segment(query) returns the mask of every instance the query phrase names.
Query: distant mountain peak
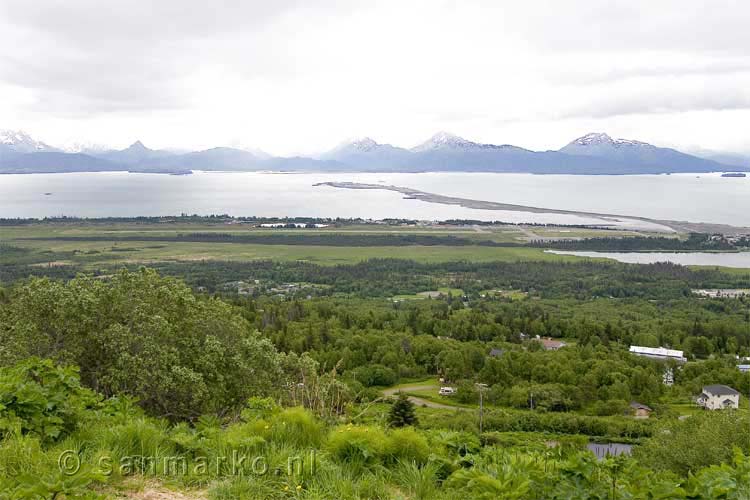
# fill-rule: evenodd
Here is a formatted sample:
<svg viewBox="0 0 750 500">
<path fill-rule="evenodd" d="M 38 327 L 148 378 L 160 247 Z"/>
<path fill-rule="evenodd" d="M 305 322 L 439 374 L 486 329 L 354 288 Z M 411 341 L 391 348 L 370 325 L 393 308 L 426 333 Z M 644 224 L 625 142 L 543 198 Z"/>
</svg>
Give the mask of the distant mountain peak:
<svg viewBox="0 0 750 500">
<path fill-rule="evenodd" d="M 473 142 L 451 133 L 442 131 L 435 134 L 428 140 L 412 149 L 411 152 L 423 152 L 439 150 L 462 151 L 468 152 L 471 151 L 476 151 L 519 150 L 523 149 L 515 146 L 479 143 Z"/>
<path fill-rule="evenodd" d="M 425 142 L 412 149 L 412 151 L 418 152 L 439 149 L 472 149 L 481 145 L 467 140 L 449 132 L 441 131 L 435 134 Z"/>
<path fill-rule="evenodd" d="M 568 146 L 592 146 L 607 145 L 615 147 L 628 146 L 649 146 L 649 144 L 647 143 L 634 140 L 620 138 L 614 139 L 606 133 L 600 132 L 592 132 L 578 138 L 571 142 Z"/>
<path fill-rule="evenodd" d="M 150 149 L 145 146 L 140 140 L 137 140 L 137 141 L 130 145 L 126 150 L 135 152 L 136 151 L 150 151 Z"/>
<path fill-rule="evenodd" d="M 40 141 L 37 141 L 28 134 L 20 130 L 0 130 L 0 144 L 18 152 L 24 153 L 39 152 L 46 152 L 57 151 L 56 149 Z"/>
<path fill-rule="evenodd" d="M 0 130 L 0 143 L 8 145 L 13 145 L 28 141 L 34 141 L 29 135 L 22 131 L 18 130 Z"/>
<path fill-rule="evenodd" d="M 363 152 L 370 151 L 378 147 L 379 145 L 376 141 L 369 137 L 363 137 L 352 140 L 349 144 L 352 147 L 358 150 Z"/>
<path fill-rule="evenodd" d="M 338 145 L 332 152 L 363 153 L 376 151 L 379 147 L 384 146 L 369 137 L 359 137 L 347 140 Z"/>
<path fill-rule="evenodd" d="M 585 135 L 573 141 L 573 143 L 584 145 L 606 143 L 612 143 L 612 138 L 606 133 L 593 132 Z"/>
</svg>

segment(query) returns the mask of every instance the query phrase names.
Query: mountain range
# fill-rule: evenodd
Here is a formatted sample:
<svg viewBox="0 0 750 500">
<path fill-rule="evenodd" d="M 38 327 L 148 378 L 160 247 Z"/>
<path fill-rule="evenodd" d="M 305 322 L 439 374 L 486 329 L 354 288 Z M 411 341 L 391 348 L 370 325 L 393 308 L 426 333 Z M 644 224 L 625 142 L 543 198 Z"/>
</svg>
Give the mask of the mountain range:
<svg viewBox="0 0 750 500">
<path fill-rule="evenodd" d="M 515 146 L 478 143 L 444 132 L 439 132 L 423 143 L 410 149 L 378 143 L 369 137 L 346 142 L 331 150 L 316 157 L 274 157 L 259 151 L 222 147 L 188 153 L 150 149 L 139 141 L 122 150 L 80 147 L 71 152 L 47 145 L 22 132 L 0 130 L 0 173 L 38 173 L 116 171 L 186 174 L 194 170 L 213 171 L 408 172 L 442 171 L 489 172 L 552 174 L 644 174 L 714 172 L 731 170 L 750 171 L 750 165 L 739 155 L 716 156 L 712 158 L 696 156 L 634 140 L 615 139 L 604 133 L 591 133 L 578 138 L 556 151 L 534 151 Z"/>
</svg>

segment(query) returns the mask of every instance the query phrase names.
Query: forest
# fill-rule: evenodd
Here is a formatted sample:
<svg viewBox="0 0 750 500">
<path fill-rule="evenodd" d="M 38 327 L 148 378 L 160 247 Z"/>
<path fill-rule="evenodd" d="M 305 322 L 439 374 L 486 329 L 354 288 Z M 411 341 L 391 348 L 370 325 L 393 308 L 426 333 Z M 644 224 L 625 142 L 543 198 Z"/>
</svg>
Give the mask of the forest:
<svg viewBox="0 0 750 500">
<path fill-rule="evenodd" d="M 352 265 L 324 266 L 301 262 L 174 262 L 104 273 L 66 275 L 51 267 L 6 281 L 0 291 L 0 498 L 109 498 L 148 483 L 201 498 L 455 498 L 469 494 L 471 498 L 747 498 L 750 485 L 750 428 L 746 409 L 704 413 L 691 401 L 704 385 L 724 384 L 750 394 L 750 375 L 737 370 L 738 358 L 750 356 L 750 298 L 703 298 L 690 292 L 696 288 L 748 288 L 749 275 L 663 264 L 642 266 L 603 262 L 433 263 L 379 259 Z M 233 452 L 262 459 L 274 474 L 237 473 L 231 463 L 195 470 L 203 461 L 221 461 Z M 629 354 L 629 345 L 683 349 L 687 363 L 661 362 Z M 619 443 L 633 447 L 630 454 L 597 458 L 586 448 L 591 443 Z M 315 470 L 287 474 L 285 461 L 314 455 Z M 419 387 L 439 381 L 457 388 L 455 396 L 445 398 Z M 654 410 L 649 419 L 633 418 L 630 405 L 634 400 Z M 81 466 L 71 476 L 60 464 L 62 454 Z M 540 338 L 564 342 L 559 350 L 546 350 Z M 241 294 L 226 283 L 252 283 Z M 185 471 L 164 470 L 163 464 L 176 461 Z M 674 385 L 662 382 L 667 368 L 674 373 Z"/>
</svg>

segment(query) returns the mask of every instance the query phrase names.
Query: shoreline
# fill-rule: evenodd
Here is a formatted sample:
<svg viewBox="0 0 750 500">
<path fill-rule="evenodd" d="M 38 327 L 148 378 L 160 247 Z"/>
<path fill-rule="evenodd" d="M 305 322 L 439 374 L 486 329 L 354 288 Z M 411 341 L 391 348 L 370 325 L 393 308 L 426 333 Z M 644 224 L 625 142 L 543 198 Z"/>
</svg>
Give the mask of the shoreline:
<svg viewBox="0 0 750 500">
<path fill-rule="evenodd" d="M 683 234 L 693 232 L 731 234 L 750 233 L 750 228 L 740 227 L 722 224 L 654 219 L 645 217 L 549 208 L 529 206 L 456 197 L 426 192 L 416 189 L 401 186 L 373 184 L 343 181 L 345 182 L 330 181 L 314 184 L 314 186 L 327 186 L 340 189 L 369 190 L 383 190 L 395 192 L 402 194 L 404 198 L 445 205 L 456 205 L 464 208 L 486 210 L 555 214 L 599 219 L 603 221 L 602 226 L 614 227 L 614 223 L 632 221 L 645 223 L 652 226 L 639 228 L 646 231 Z"/>
</svg>

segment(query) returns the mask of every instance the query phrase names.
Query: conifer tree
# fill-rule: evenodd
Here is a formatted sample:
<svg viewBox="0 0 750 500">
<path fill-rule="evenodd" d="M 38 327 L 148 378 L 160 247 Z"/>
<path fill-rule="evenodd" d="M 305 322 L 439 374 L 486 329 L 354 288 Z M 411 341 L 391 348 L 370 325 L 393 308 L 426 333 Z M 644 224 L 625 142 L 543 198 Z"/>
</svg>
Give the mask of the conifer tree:
<svg viewBox="0 0 750 500">
<path fill-rule="evenodd" d="M 408 399 L 407 395 L 403 393 L 399 393 L 398 398 L 392 406 L 388 417 L 389 425 L 393 427 L 402 427 L 410 425 L 417 425 L 417 419 L 414 404 Z"/>
</svg>

